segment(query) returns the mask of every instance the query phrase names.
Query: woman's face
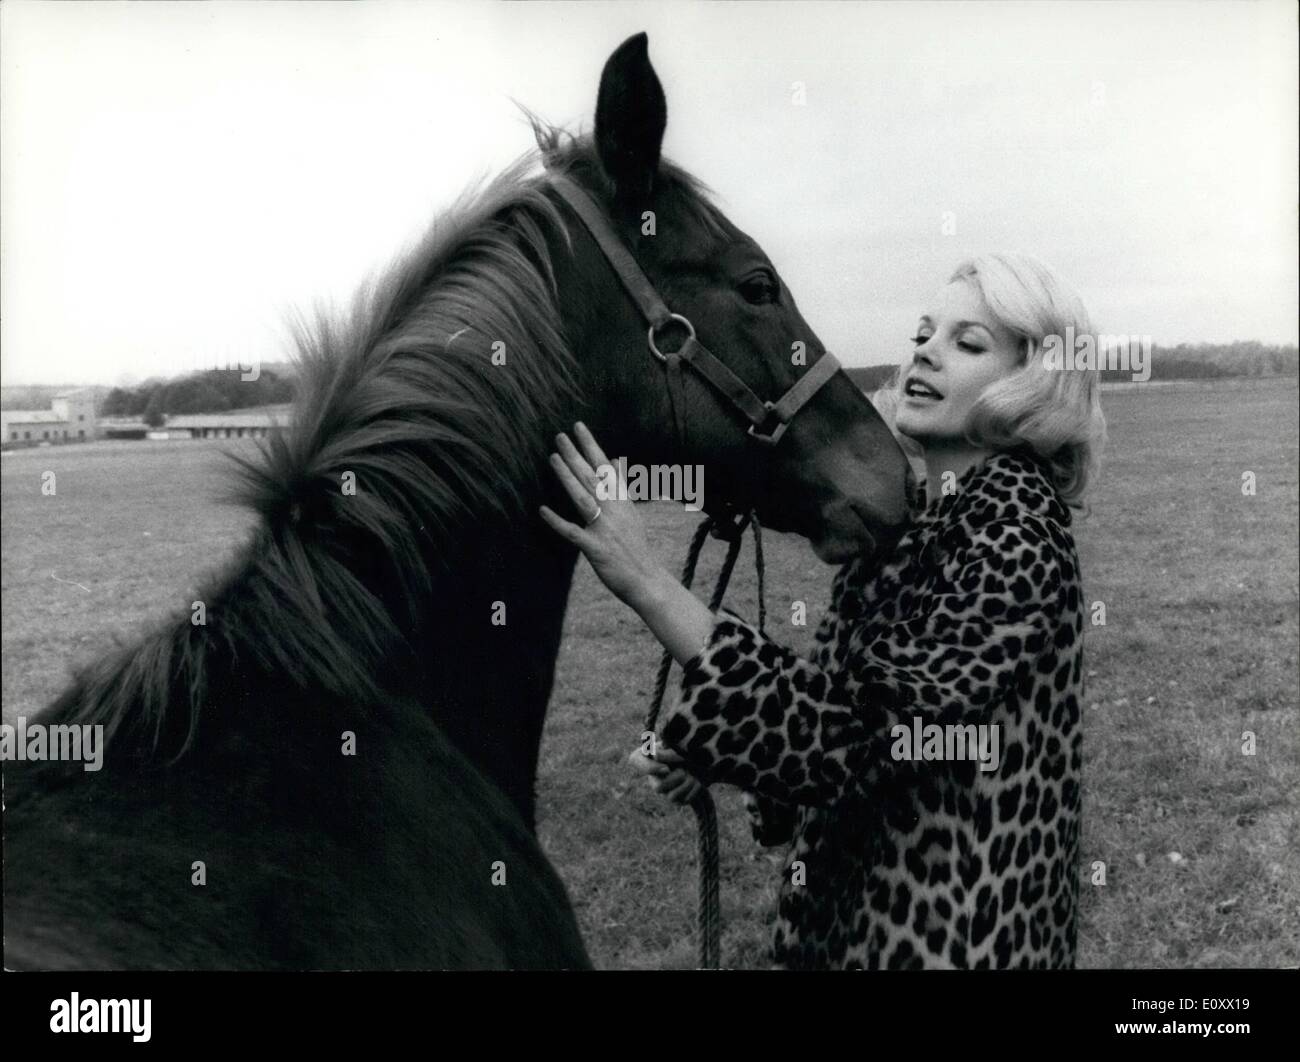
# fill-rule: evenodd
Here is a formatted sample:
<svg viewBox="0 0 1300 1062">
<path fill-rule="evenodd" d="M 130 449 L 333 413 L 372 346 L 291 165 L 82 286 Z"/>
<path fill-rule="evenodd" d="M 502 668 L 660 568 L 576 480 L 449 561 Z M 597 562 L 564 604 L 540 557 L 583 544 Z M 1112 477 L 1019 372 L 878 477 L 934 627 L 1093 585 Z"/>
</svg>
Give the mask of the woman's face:
<svg viewBox="0 0 1300 1062">
<path fill-rule="evenodd" d="M 970 409 L 987 386 L 1020 366 L 1023 341 L 994 318 L 974 283 L 959 279 L 942 288 L 929 311 L 921 317 L 914 341 L 916 348 L 910 364 L 906 368 L 896 413 L 896 429 L 925 446 L 965 442 L 965 430 Z"/>
</svg>

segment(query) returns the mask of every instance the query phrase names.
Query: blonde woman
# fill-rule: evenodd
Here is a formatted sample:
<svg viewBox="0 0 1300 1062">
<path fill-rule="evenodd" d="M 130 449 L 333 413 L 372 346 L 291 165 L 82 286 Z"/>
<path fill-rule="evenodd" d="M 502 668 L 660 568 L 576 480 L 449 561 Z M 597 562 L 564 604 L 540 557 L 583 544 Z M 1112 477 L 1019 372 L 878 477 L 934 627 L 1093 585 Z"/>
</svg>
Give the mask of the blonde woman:
<svg viewBox="0 0 1300 1062">
<path fill-rule="evenodd" d="M 602 500 L 602 518 L 584 529 L 544 510 L 546 522 L 583 551 L 605 584 L 632 608 L 684 667 L 681 697 L 664 721 L 659 756 L 633 760 L 672 800 L 689 801 L 700 784 L 730 783 L 743 788 L 760 843 L 789 845 L 772 950 L 776 964 L 786 968 L 1072 967 L 1076 960 L 1081 751 L 1080 719 L 1083 607 L 1069 507 L 1082 501 L 1104 436 L 1095 372 L 1052 371 L 1042 361 L 1045 338 L 1093 334 L 1079 297 L 1043 264 L 1024 256 L 987 255 L 962 264 L 920 317 L 912 354 L 878 403 L 925 460 L 928 504 L 887 558 L 860 558 L 841 567 L 811 658 L 799 657 L 727 609 L 715 615 L 654 560 L 634 505 Z M 581 424 L 575 445 L 562 435 L 552 462 L 582 514 L 596 513 L 594 469 L 608 460 Z"/>
</svg>

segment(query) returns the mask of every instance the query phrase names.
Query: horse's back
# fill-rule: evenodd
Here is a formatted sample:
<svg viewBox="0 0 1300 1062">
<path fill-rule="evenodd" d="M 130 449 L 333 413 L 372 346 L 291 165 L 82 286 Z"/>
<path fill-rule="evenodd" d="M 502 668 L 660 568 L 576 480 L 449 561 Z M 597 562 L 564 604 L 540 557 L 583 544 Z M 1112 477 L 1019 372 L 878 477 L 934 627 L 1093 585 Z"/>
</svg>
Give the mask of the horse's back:
<svg viewBox="0 0 1300 1062">
<path fill-rule="evenodd" d="M 11 968 L 358 969 L 574 968 L 589 965 L 565 889 L 513 806 L 434 726 L 413 710 L 391 712 L 366 725 L 352 724 L 350 742 L 324 711 L 315 726 L 264 725 L 186 756 L 171 767 L 146 767 L 107 757 L 100 772 L 52 771 L 47 766 L 10 762 L 5 769 L 5 871 L 6 965 Z"/>
</svg>

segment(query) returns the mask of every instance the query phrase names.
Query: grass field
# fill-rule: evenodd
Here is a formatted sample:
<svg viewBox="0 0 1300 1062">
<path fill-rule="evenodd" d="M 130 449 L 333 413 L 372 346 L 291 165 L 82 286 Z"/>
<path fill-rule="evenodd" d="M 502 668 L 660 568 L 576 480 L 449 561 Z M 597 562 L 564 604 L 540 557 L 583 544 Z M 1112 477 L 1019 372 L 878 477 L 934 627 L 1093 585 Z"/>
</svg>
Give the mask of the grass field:
<svg viewBox="0 0 1300 1062">
<path fill-rule="evenodd" d="M 1110 449 L 1088 514 L 1075 522 L 1088 601 L 1105 603 L 1106 623 L 1087 632 L 1081 965 L 1089 967 L 1279 966 L 1300 964 L 1300 661 L 1297 456 L 1300 445 L 1295 380 L 1230 391 L 1166 388 L 1108 394 Z M 187 608 L 202 574 L 236 546 L 249 527 L 245 513 L 216 503 L 224 473 L 217 443 L 98 443 L 5 454 L 2 465 L 3 713 L 8 722 L 57 694 L 72 665 L 170 610 Z M 694 817 L 644 789 L 623 762 L 638 736 L 658 649 L 633 615 L 604 593 L 584 564 L 575 584 L 542 753 L 539 826 L 544 844 L 569 886 L 593 959 L 601 967 L 668 968 L 694 966 Z M 723 852 L 724 964 L 763 966 L 780 858 L 751 844 L 736 793 L 719 792 Z M 769 630 L 795 647 L 806 647 L 827 599 L 832 574 L 798 539 L 767 535 Z M 660 556 L 676 570 L 693 526 L 688 514 L 658 504 L 647 509 Z M 728 600 L 741 614 L 756 615 L 755 588 L 745 552 Z M 790 602 L 808 602 L 809 626 L 790 626 Z M 701 564 L 700 585 L 712 585 L 720 545 Z M 56 472 L 56 495 L 40 493 L 44 471 Z M 1256 734 L 1256 755 L 1242 754 L 1243 731 Z M 1256 495 L 1241 493 L 1244 472 L 1255 473 Z M 1092 884 L 1097 861 L 1105 864 L 1106 884 Z"/>
</svg>

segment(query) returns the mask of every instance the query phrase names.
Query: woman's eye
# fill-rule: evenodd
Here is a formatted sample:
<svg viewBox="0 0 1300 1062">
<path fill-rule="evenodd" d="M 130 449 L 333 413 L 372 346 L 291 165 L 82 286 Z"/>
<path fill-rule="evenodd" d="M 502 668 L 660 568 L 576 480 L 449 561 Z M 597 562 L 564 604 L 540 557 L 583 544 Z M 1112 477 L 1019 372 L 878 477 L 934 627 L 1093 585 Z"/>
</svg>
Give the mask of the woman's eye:
<svg viewBox="0 0 1300 1062">
<path fill-rule="evenodd" d="M 931 337 L 927 335 L 917 335 L 910 338 L 910 341 L 916 345 L 920 345 L 928 341 Z"/>
<path fill-rule="evenodd" d="M 966 342 L 959 342 L 958 347 L 965 351 L 973 353 L 980 353 L 984 351 L 984 348 L 976 346 Z"/>
<path fill-rule="evenodd" d="M 749 302 L 756 305 L 775 303 L 779 290 L 772 278 L 765 275 L 756 275 L 743 281 L 740 285 L 740 291 L 743 297 Z"/>
</svg>

